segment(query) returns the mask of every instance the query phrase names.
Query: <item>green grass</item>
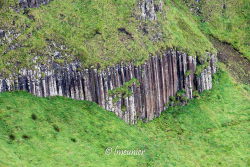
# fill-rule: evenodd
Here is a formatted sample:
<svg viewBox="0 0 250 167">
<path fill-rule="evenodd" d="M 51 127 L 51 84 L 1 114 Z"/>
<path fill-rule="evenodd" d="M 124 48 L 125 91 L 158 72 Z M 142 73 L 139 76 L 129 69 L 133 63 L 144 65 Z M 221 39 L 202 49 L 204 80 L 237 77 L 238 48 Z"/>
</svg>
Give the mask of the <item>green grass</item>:
<svg viewBox="0 0 250 167">
<path fill-rule="evenodd" d="M 61 58 L 55 58 L 55 62 L 65 63 L 77 59 L 81 60 L 84 67 L 97 66 L 105 67 L 122 62 L 134 62 L 139 65 L 147 60 L 150 54 L 155 54 L 169 48 L 177 48 L 193 56 L 205 55 L 205 51 L 216 52 L 212 45 L 199 29 L 198 25 L 189 11 L 169 0 L 165 0 L 163 11 L 157 13 L 158 21 L 141 21 L 137 19 L 138 13 L 137 0 L 109 0 L 105 1 L 95 0 L 54 0 L 47 5 L 39 8 L 26 10 L 27 15 L 22 13 L 26 12 L 22 10 L 18 13 L 10 9 L 5 6 L 0 12 L 0 29 L 12 29 L 21 34 L 18 38 L 11 43 L 0 46 L 0 69 L 5 73 L 10 73 L 24 67 L 32 67 L 32 58 L 38 55 L 38 61 L 44 63 L 55 53 L 47 47 L 52 45 L 52 41 L 60 45 L 66 46 L 66 50 L 59 47 L 52 47 L 54 51 L 60 51 L 65 55 Z M 8 46 L 17 43 L 21 44 L 21 47 L 8 51 Z M 119 28 L 124 28 L 130 35 L 118 31 Z M 141 27 L 144 25 L 147 29 L 148 33 L 144 33 Z M 66 56 L 66 54 L 71 54 L 74 56 Z M 158 35 L 160 39 L 156 39 Z"/>
<path fill-rule="evenodd" d="M 219 40 L 227 42 L 231 44 L 238 50 L 247 58 L 250 60 L 250 26 L 249 22 L 250 18 L 250 0 L 217 0 L 201 1 L 198 3 L 193 0 L 184 0 L 190 4 L 196 4 L 201 9 L 200 20 L 203 20 L 200 24 L 200 28 L 207 34 L 211 35 L 219 39 Z"/>
<path fill-rule="evenodd" d="M 63 166 L 171 166 L 233 166 L 249 166 L 249 138 L 250 90 L 249 86 L 236 84 L 225 72 L 219 72 L 214 79 L 214 88 L 210 91 L 204 92 L 199 99 L 191 100 L 187 106 L 170 108 L 158 118 L 146 124 L 140 123 L 134 126 L 130 126 L 126 124 L 112 113 L 105 111 L 93 103 L 85 101 L 77 101 L 61 97 L 45 98 L 38 98 L 24 92 L 0 93 L 0 166 L 44 166 L 48 167 Z M 110 147 L 114 148 L 118 146 L 119 149 L 146 149 L 144 156 L 135 156 L 105 155 L 105 148 Z"/>
</svg>

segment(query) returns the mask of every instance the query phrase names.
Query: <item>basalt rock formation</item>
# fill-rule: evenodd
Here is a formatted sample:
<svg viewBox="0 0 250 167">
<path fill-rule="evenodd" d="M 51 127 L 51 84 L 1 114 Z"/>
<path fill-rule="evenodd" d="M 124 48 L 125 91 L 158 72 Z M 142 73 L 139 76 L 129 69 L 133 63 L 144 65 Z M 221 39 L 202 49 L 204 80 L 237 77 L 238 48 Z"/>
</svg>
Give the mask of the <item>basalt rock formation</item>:
<svg viewBox="0 0 250 167">
<path fill-rule="evenodd" d="M 107 110 L 114 112 L 118 116 L 127 122 L 133 124 L 140 120 L 148 121 L 160 115 L 167 107 L 170 101 L 171 97 L 176 96 L 178 91 L 182 91 L 187 99 L 193 98 L 194 91 L 201 92 L 212 88 L 212 76 L 216 71 L 216 56 L 208 53 L 205 60 L 200 58 L 191 56 L 177 50 L 172 49 L 160 52 L 158 55 L 151 56 L 144 64 L 137 66 L 132 63 L 128 64 L 119 64 L 115 66 L 107 68 L 103 70 L 94 68 L 87 69 L 82 67 L 80 62 L 77 60 L 62 65 L 56 62 L 54 58 L 60 56 L 61 53 L 55 52 L 51 59 L 47 64 L 42 64 L 34 61 L 35 67 L 31 69 L 25 68 L 16 73 L 6 76 L 0 73 L 0 92 L 19 90 L 24 90 L 41 97 L 56 96 L 63 96 L 79 100 L 87 100 L 95 102 Z M 162 1 L 146 0 L 140 0 L 139 7 L 141 11 L 140 19 L 149 20 L 157 20 L 156 12 L 161 11 L 163 6 Z M 7 43 L 9 44 L 20 35 L 11 30 L 0 30 L 0 45 Z M 135 78 L 140 84 L 134 83 L 127 88 L 130 93 L 129 96 L 118 95 L 110 94 L 111 91 L 121 87 Z M 22 8 L 28 8 L 37 7 L 50 1 L 51 0 L 19 0 L 19 3 Z M 9 46 L 9 51 L 19 47 L 20 44 L 16 43 Z M 119 31 L 126 31 L 122 29 Z"/>
<path fill-rule="evenodd" d="M 21 8 L 31 8 L 40 7 L 38 6 L 43 5 L 48 3 L 52 0 L 19 0 L 19 4 Z"/>
<path fill-rule="evenodd" d="M 143 20 L 155 20 L 157 19 L 156 14 L 157 12 L 162 10 L 163 4 L 164 3 L 160 0 L 157 4 L 154 0 L 140 0 L 139 3 L 139 7 L 141 11 L 140 10 L 141 16 L 139 17 Z"/>
<path fill-rule="evenodd" d="M 61 66 L 54 61 L 50 67 L 42 65 L 37 65 L 35 69 L 31 70 L 25 69 L 21 70 L 19 75 L 13 75 L 7 78 L 0 77 L 0 92 L 18 90 L 25 90 L 35 95 L 44 97 L 51 96 L 64 96 L 80 100 L 87 100 L 95 102 L 106 109 L 113 112 L 118 116 L 127 122 L 133 124 L 140 120 L 148 121 L 160 115 L 165 108 L 169 101 L 169 96 L 175 96 L 178 90 L 185 90 L 185 96 L 189 99 L 193 97 L 193 91 L 197 90 L 201 92 L 212 88 L 212 76 L 216 71 L 215 63 L 217 58 L 213 55 L 210 55 L 208 66 L 202 70 L 201 74 L 195 76 L 195 72 L 198 66 L 196 57 L 189 56 L 184 53 L 173 50 L 168 50 L 161 55 L 153 56 L 146 62 L 140 66 L 136 66 L 132 64 L 124 65 L 121 64 L 101 71 L 97 69 L 88 69 L 82 70 L 80 65 L 77 61 L 66 66 Z M 135 77 L 139 81 L 140 85 L 133 84 L 130 88 L 132 96 L 122 98 L 117 101 L 115 96 L 109 94 L 109 91 L 121 86 Z"/>
</svg>

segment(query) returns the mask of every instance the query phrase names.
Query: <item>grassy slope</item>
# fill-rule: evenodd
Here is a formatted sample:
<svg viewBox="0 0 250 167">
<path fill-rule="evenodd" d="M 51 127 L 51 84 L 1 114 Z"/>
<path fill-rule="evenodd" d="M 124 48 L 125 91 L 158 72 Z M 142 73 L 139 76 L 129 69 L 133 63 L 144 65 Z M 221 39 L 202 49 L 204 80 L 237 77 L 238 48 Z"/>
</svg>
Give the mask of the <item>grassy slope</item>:
<svg viewBox="0 0 250 167">
<path fill-rule="evenodd" d="M 112 113 L 103 110 L 93 103 L 84 101 L 78 101 L 60 97 L 50 98 L 38 98 L 23 92 L 4 93 L 0 94 L 0 166 L 111 166 L 226 166 L 245 166 L 249 165 L 249 137 L 250 91 L 249 87 L 235 83 L 225 72 L 221 72 L 215 76 L 213 91 L 203 93 L 200 99 L 192 100 L 187 106 L 171 108 L 160 117 L 146 124 L 141 123 L 135 126 L 131 126 L 127 125 L 120 120 Z M 106 147 L 115 147 L 127 149 L 146 149 L 145 156 L 133 156 L 105 155 L 104 151 Z M 15 136 L 15 140 L 8 139 L 11 134 Z M 32 120 L 32 114 L 37 116 L 36 120 Z M 24 139 L 22 135 L 27 135 L 30 139 Z"/>
<path fill-rule="evenodd" d="M 213 38 L 211 38 L 211 42 L 213 43 L 215 48 L 217 49 L 219 53 L 217 56 L 218 56 L 218 60 L 224 63 L 226 66 L 231 75 L 239 82 L 246 84 L 250 84 L 250 61 L 247 59 L 246 59 L 237 51 L 230 45 L 229 44 L 220 42 L 220 41 Z"/>
<path fill-rule="evenodd" d="M 238 50 L 247 58 L 250 60 L 250 21 L 249 23 L 250 17 L 250 0 L 211 0 L 207 1 L 193 2 L 196 0 L 183 0 L 191 4 L 196 4 L 201 10 L 200 18 L 202 21 L 200 26 L 207 34 L 212 35 L 222 41 L 228 42 L 234 46 Z"/>
<path fill-rule="evenodd" d="M 28 13 L 21 10 L 18 14 L 10 9 L 4 8 L 0 12 L 0 29 L 14 29 L 22 34 L 13 43 L 21 43 L 23 47 L 4 53 L 10 44 L 0 46 L 0 54 L 4 54 L 0 60 L 0 69 L 7 71 L 7 69 L 12 70 L 16 68 L 16 62 L 21 67 L 29 66 L 30 59 L 35 56 L 40 55 L 41 62 L 42 61 L 54 54 L 47 51 L 46 47 L 51 44 L 50 41 L 54 41 L 59 44 L 66 45 L 69 49 L 62 51 L 68 54 L 72 54 L 82 60 L 82 63 L 87 67 L 93 65 L 99 64 L 103 67 L 121 62 L 134 61 L 139 64 L 145 61 L 151 52 L 153 54 L 169 47 L 176 47 L 192 55 L 203 55 L 207 50 L 215 53 L 215 51 L 208 39 L 202 34 L 198 27 L 190 12 L 169 0 L 164 1 L 164 12 L 158 12 L 158 21 L 149 22 L 136 20 L 134 15 L 138 16 L 137 5 L 138 0 L 109 0 L 105 1 L 95 0 L 54 0 L 47 5 L 36 9 L 31 9 Z M 119 32 L 117 28 L 125 28 L 132 36 L 132 38 L 124 33 Z M 139 28 L 143 25 L 147 25 L 148 34 L 146 34 Z M 160 36 L 160 40 L 152 40 L 158 36 Z M 66 59 L 56 60 L 61 63 Z"/>
</svg>

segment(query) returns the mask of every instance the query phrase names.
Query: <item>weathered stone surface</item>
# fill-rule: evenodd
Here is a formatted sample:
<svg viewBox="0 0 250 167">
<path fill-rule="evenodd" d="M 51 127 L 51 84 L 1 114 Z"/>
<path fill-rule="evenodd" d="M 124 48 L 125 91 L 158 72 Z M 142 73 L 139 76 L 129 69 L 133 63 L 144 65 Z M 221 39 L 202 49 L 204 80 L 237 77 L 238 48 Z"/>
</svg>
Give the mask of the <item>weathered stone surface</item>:
<svg viewBox="0 0 250 167">
<path fill-rule="evenodd" d="M 5 31 L 0 29 L 0 38 L 6 37 L 5 36 Z"/>
<path fill-rule="evenodd" d="M 10 44 L 9 48 L 10 50 L 17 47 L 17 45 L 21 45 L 17 43 L 12 44 L 11 44 L 12 42 L 16 39 L 22 34 L 18 33 L 17 33 L 13 30 L 0 30 L 0 45 L 6 44 Z"/>
<path fill-rule="evenodd" d="M 133 124 L 137 122 L 137 120 L 143 120 L 147 121 L 159 116 L 166 107 L 170 96 L 175 96 L 178 90 L 185 90 L 187 98 L 193 98 L 192 93 L 195 89 L 201 92 L 212 88 L 212 74 L 216 72 L 215 61 L 216 63 L 216 58 L 214 55 L 210 55 L 210 62 L 208 67 L 203 70 L 200 76 L 196 76 L 194 73 L 196 68 L 196 58 L 187 55 L 187 54 L 173 50 L 167 50 L 163 55 L 153 56 L 144 64 L 140 66 L 134 66 L 133 64 L 125 65 L 121 64 L 114 67 L 110 67 L 100 72 L 96 69 L 90 69 L 80 70 L 80 63 L 76 62 L 63 66 L 54 63 L 50 66 L 38 65 L 32 70 L 25 69 L 21 70 L 19 75 L 14 75 L 7 78 L 0 77 L 0 92 L 18 90 L 25 90 L 35 95 L 44 97 L 51 96 L 64 96 L 80 100 L 85 100 L 94 101 L 104 108 L 115 113 L 118 116 L 127 122 Z M 122 98 L 117 101 L 113 101 L 115 97 L 109 95 L 109 90 L 111 90 L 121 86 L 126 82 L 131 80 L 133 78 L 137 78 L 140 83 L 139 86 L 134 85 L 130 88 L 133 93 L 131 97 Z M 189 72 L 187 76 L 187 71 Z"/>
<path fill-rule="evenodd" d="M 31 8 L 40 7 L 38 6 L 43 5 L 48 3 L 53 0 L 19 0 L 19 4 L 21 8 Z"/>
<path fill-rule="evenodd" d="M 145 20 L 149 19 L 147 20 L 155 20 L 157 19 L 156 14 L 156 12 L 162 10 L 162 5 L 164 4 L 160 1 L 159 5 L 155 5 L 157 4 L 153 1 L 155 0 L 140 0 L 139 5 L 139 7 L 141 11 L 141 19 Z"/>
</svg>

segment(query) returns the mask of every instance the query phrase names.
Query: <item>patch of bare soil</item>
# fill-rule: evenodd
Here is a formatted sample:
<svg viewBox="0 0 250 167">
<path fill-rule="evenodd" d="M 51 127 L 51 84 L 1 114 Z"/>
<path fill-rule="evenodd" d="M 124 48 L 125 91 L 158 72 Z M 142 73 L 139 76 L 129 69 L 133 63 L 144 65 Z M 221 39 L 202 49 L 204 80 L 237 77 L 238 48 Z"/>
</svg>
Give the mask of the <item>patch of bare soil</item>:
<svg viewBox="0 0 250 167">
<path fill-rule="evenodd" d="M 250 61 L 243 57 L 241 53 L 240 53 L 236 50 L 229 44 L 224 42 L 222 42 L 217 39 L 211 37 L 210 39 L 214 46 L 218 51 L 218 57 L 219 61 L 224 63 L 234 78 L 238 81 L 245 84 L 250 84 Z"/>
</svg>

